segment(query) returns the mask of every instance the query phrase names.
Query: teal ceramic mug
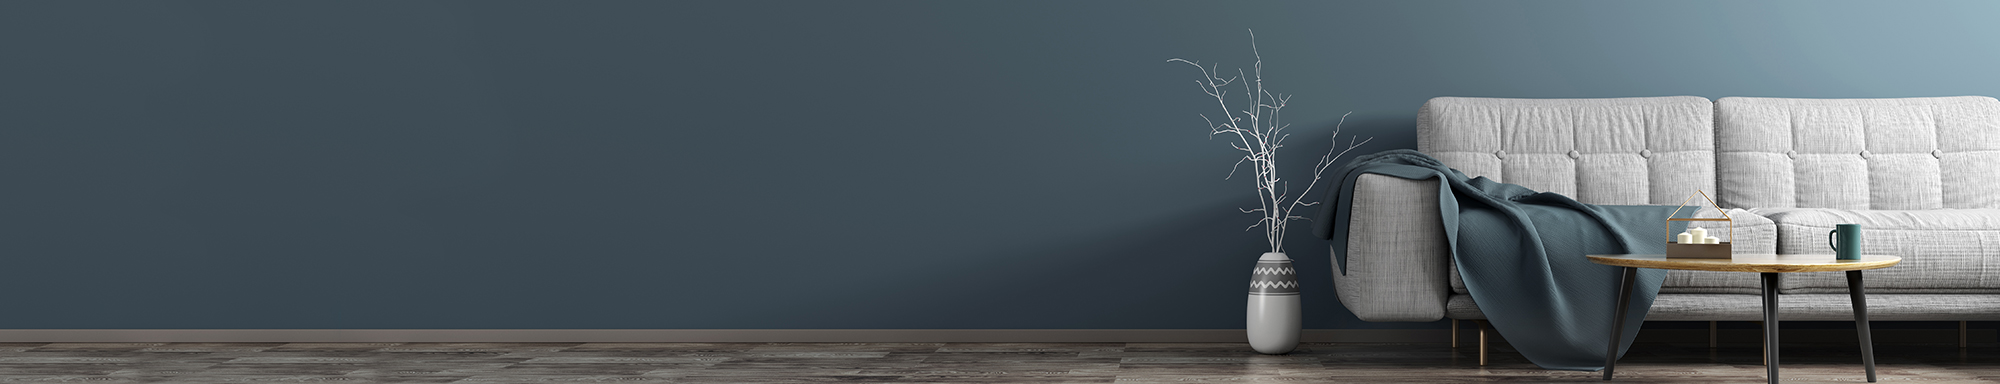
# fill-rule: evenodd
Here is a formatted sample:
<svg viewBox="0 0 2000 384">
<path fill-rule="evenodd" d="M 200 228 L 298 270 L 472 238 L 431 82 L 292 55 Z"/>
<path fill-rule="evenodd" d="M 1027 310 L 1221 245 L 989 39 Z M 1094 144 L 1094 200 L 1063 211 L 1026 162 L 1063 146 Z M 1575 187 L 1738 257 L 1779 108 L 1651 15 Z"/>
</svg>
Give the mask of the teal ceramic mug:
<svg viewBox="0 0 2000 384">
<path fill-rule="evenodd" d="M 1837 224 L 1835 229 L 1829 233 L 1829 245 L 1834 249 L 1837 260 L 1861 260 L 1861 226 L 1857 224 Z"/>
</svg>

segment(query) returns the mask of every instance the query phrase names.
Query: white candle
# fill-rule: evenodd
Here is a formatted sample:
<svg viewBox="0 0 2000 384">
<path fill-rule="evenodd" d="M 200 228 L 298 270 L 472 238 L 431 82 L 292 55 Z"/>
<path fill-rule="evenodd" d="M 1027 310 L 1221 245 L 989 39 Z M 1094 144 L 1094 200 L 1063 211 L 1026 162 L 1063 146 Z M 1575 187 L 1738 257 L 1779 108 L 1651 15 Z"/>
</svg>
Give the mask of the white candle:
<svg viewBox="0 0 2000 384">
<path fill-rule="evenodd" d="M 1707 237 L 1707 232 L 1705 228 L 1695 227 L 1688 230 L 1691 235 L 1697 242 L 1704 241 Z"/>
<path fill-rule="evenodd" d="M 1678 234 L 1677 239 L 1677 243 L 1682 244 L 1694 244 L 1694 239 L 1691 233 L 1687 233 Z"/>
<path fill-rule="evenodd" d="M 1720 244 L 1720 240 L 1718 237 L 1714 237 L 1710 236 L 1711 237 L 1705 237 L 1703 244 Z"/>
</svg>

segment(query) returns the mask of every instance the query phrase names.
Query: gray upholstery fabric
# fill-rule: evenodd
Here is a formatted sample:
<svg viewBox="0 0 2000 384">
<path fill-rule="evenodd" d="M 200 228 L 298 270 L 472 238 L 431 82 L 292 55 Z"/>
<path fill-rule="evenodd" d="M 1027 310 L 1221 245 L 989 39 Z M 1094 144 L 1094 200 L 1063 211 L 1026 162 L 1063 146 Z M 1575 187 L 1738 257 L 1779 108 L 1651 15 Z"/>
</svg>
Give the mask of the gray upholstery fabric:
<svg viewBox="0 0 2000 384">
<path fill-rule="evenodd" d="M 1711 127 L 1712 102 L 1696 96 L 1598 99 L 1512 99 L 1444 97 L 1431 99 L 1418 111 L 1418 149 L 1469 175 L 1525 186 L 1534 190 L 1560 193 L 1585 203 L 1633 205 L 1652 204 L 1676 204 L 1695 189 L 1714 191 L 1713 131 Z"/>
<path fill-rule="evenodd" d="M 1442 318 L 1446 294 L 1445 272 L 1448 246 L 1439 217 L 1438 179 L 1410 180 L 1375 174 L 1366 174 L 1357 177 L 1352 204 L 1346 275 L 1333 271 L 1337 295 L 1344 306 L 1363 321 L 1434 321 Z"/>
<path fill-rule="evenodd" d="M 1827 236 L 1836 224 L 1850 223 L 1862 225 L 1862 253 L 1900 255 L 1904 260 L 1894 267 L 1868 272 L 1864 281 L 1869 292 L 1894 293 L 2000 293 L 2000 209 L 1952 209 L 1907 211 L 1798 208 L 1770 208 L 1753 210 L 1776 222 L 1779 234 L 1779 253 L 1831 254 Z M 1830 293 L 1846 291 L 1845 278 L 1840 273 L 1785 274 L 1781 286 L 1783 293 Z"/>
<path fill-rule="evenodd" d="M 1716 157 L 1720 204 L 1734 208 L 1821 208 L 1906 210 L 1952 208 L 2000 208 L 2000 183 L 1992 175 L 2000 166 L 2000 102 L 1991 97 L 1956 97 L 1888 99 L 1790 99 L 1728 97 L 1716 102 Z"/>
<path fill-rule="evenodd" d="M 1867 297 L 1870 321 L 1979 321 L 2000 320 L 2000 295 L 1974 294 L 1876 294 L 1871 292 Z M 1657 297 L 1646 318 L 1647 321 L 1762 321 L 1761 296 L 1741 294 L 1664 294 Z M 1851 300 L 1844 291 L 1837 294 L 1809 294 L 1779 295 L 1779 320 L 1784 321 L 1852 321 Z M 1469 295 L 1451 295 L 1447 307 L 1448 316 L 1458 319 L 1485 319 Z M 1606 307 L 1607 317 L 1611 309 Z"/>
</svg>

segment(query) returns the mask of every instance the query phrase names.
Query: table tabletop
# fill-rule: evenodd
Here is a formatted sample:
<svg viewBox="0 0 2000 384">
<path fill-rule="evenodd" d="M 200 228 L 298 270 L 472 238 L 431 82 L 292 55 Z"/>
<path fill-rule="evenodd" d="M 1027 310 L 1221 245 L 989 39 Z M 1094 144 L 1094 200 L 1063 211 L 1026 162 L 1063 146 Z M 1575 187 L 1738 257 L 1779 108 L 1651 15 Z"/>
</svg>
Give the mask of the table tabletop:
<svg viewBox="0 0 2000 384">
<path fill-rule="evenodd" d="M 1620 254 L 1616 255 L 1586 255 L 1593 263 L 1623 267 L 1709 271 L 1778 273 L 1851 271 L 1886 268 L 1901 262 L 1900 256 L 1884 255 L 1864 255 L 1858 260 L 1837 260 L 1833 254 L 1738 254 L 1729 259 L 1715 259 L 1667 258 L 1662 254 Z"/>
</svg>

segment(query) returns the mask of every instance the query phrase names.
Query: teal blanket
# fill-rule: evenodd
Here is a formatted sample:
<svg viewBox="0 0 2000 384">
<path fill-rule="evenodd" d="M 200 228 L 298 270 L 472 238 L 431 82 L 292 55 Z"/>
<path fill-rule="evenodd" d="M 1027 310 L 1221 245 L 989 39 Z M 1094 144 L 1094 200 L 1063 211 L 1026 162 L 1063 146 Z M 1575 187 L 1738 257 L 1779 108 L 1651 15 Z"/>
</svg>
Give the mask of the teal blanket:
<svg viewBox="0 0 2000 384">
<path fill-rule="evenodd" d="M 1426 155 L 1412 150 L 1394 150 L 1358 157 L 1335 174 L 1343 182 L 1329 190 L 1325 205 L 1315 221 L 1316 234 L 1332 240 L 1337 272 L 1344 274 L 1348 213 L 1356 178 L 1363 174 L 1378 174 L 1414 180 L 1439 178 L 1442 220 L 1458 269 L 1471 296 L 1492 325 L 1521 353 L 1542 368 L 1565 370 L 1602 370 L 1622 272 L 1618 268 L 1590 263 L 1585 254 L 1664 253 L 1663 226 L 1675 207 L 1593 205 L 1580 203 L 1568 197 L 1481 178 L 1470 178 Z M 1637 275 L 1621 344 L 1629 347 L 1660 287 L 1667 271 L 1641 268 Z"/>
</svg>

